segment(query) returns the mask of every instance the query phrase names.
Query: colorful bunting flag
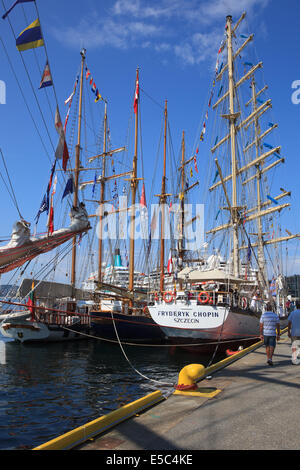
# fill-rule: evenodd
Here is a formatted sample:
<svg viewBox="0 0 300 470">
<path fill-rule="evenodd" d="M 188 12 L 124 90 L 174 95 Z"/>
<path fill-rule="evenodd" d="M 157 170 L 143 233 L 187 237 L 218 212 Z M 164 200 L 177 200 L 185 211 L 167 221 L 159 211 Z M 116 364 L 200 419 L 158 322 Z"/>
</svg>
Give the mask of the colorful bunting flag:
<svg viewBox="0 0 300 470">
<path fill-rule="evenodd" d="M 16 40 L 16 46 L 19 51 L 23 51 L 39 47 L 44 45 L 39 19 L 37 19 L 26 28 L 20 33 Z"/>
<path fill-rule="evenodd" d="M 51 75 L 49 65 L 47 60 L 41 80 L 39 88 L 40 89 L 53 85 L 52 77 Z"/>
<path fill-rule="evenodd" d="M 62 199 L 69 194 L 72 194 L 74 190 L 74 186 L 73 177 L 71 176 L 68 180 L 66 184 L 62 198 Z"/>
<path fill-rule="evenodd" d="M 8 14 L 12 11 L 17 4 L 26 3 L 36 1 L 34 0 L 16 0 L 12 6 L 6 11 L 2 17 L 4 19 L 6 18 Z"/>
<path fill-rule="evenodd" d="M 198 173 L 197 163 L 196 156 L 194 156 L 194 163 L 195 171 Z"/>
<path fill-rule="evenodd" d="M 56 159 L 62 159 L 62 166 L 65 172 L 67 167 L 67 163 L 69 159 L 69 154 L 67 145 L 65 137 L 65 132 L 63 128 L 62 129 L 62 124 L 58 107 L 58 105 L 56 109 L 55 120 L 55 127 L 59 135 L 59 141 L 56 149 L 55 156 Z"/>
</svg>

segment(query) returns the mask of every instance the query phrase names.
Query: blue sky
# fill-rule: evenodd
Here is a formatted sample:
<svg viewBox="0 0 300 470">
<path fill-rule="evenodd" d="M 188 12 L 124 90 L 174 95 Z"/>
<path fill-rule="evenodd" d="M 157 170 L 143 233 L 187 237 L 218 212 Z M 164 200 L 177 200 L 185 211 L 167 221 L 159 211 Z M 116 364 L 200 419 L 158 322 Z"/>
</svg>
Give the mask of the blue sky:
<svg viewBox="0 0 300 470">
<path fill-rule="evenodd" d="M 280 172 L 278 183 L 292 192 L 292 209 L 285 214 L 286 229 L 300 234 L 299 207 L 300 190 L 299 179 L 299 130 L 300 106 L 292 103 L 292 82 L 300 78 L 299 47 L 299 25 L 300 5 L 297 0 L 288 0 L 288 9 L 280 0 L 213 0 L 209 2 L 200 0 L 162 0 L 158 1 L 136 0 L 85 0 L 37 1 L 44 35 L 62 118 L 67 110 L 63 102 L 71 93 L 80 62 L 80 47 L 87 48 L 87 64 L 102 95 L 108 99 L 110 125 L 113 147 L 123 146 L 126 139 L 132 108 L 136 67 L 140 68 L 141 103 L 143 134 L 143 165 L 146 187 L 151 185 L 153 174 L 153 161 L 157 150 L 163 114 L 164 100 L 168 100 L 169 119 L 175 156 L 179 155 L 182 129 L 186 131 L 187 154 L 194 152 L 210 92 L 218 48 L 223 35 L 226 15 L 231 13 L 235 22 L 243 11 L 247 11 L 246 30 L 255 33 L 255 48 L 258 58 L 264 62 L 264 78 L 269 87 L 268 93 L 273 102 L 272 112 L 273 120 L 279 124 L 278 138 L 287 161 Z M 6 104 L 0 105 L 1 120 L 0 143 L 15 188 L 16 196 L 25 219 L 33 222 L 47 185 L 54 146 L 58 142 L 53 122 L 56 98 L 49 89 L 48 94 L 51 111 L 43 91 L 39 90 L 40 73 L 36 65 L 36 58 L 41 70 L 46 62 L 43 47 L 36 51 L 36 57 L 29 51 L 22 53 L 49 129 L 44 125 L 7 20 L 0 20 L 0 34 L 41 134 L 48 156 L 30 117 L 3 48 L 0 43 L 1 70 L 0 79 L 6 83 Z M 17 213 L 1 181 L 0 184 L 1 236 L 9 235 Z M 29 3 L 23 7 L 17 6 L 9 16 L 16 35 L 37 17 L 34 7 Z M 91 100 L 92 111 L 95 122 L 101 121 L 103 114 L 103 102 L 95 103 Z M 293 272 L 300 272 L 300 251 L 292 251 Z M 13 1 L 5 0 L 4 5 L 8 8 Z M 202 170 L 200 151 L 198 166 Z M 38 228 L 43 231 L 44 218 Z"/>
</svg>

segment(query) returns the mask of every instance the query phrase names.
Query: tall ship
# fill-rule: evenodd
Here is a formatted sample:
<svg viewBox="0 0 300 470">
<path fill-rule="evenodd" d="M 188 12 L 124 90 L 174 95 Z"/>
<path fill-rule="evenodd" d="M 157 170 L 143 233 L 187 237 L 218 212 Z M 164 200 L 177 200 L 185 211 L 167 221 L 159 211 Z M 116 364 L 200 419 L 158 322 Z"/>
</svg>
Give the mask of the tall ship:
<svg viewBox="0 0 300 470">
<path fill-rule="evenodd" d="M 250 62 L 248 49 L 255 35 L 244 34 L 242 27 L 245 12 L 234 25 L 231 16 L 227 16 L 225 32 L 218 51 L 215 74 L 199 142 L 199 147 L 207 136 L 208 112 L 212 113 L 210 160 L 208 164 L 206 199 L 205 242 L 195 250 L 198 260 L 192 263 L 186 258 L 185 233 L 185 224 L 192 222 L 186 220 L 184 204 L 186 192 L 181 192 L 181 233 L 174 254 L 179 263 L 177 287 L 167 292 L 163 289 L 154 292 L 148 307 L 151 317 L 161 328 L 170 342 L 192 348 L 196 345 L 208 350 L 244 347 L 256 341 L 259 336 L 259 321 L 268 301 L 279 315 L 283 324 L 287 313 L 286 308 L 287 287 L 284 282 L 281 243 L 300 237 L 288 231 L 282 235 L 279 216 L 291 203 L 285 200 L 291 196 L 290 192 L 281 187 L 278 195 L 273 195 L 271 184 L 274 171 L 286 161 L 281 152 L 281 146 L 274 143 L 274 131 L 279 126 L 271 121 L 268 113 L 273 103 L 267 96 L 268 87 L 263 83 L 262 70 L 263 62 Z M 197 158 L 198 146 L 195 155 L 186 161 L 183 154 L 181 169 L 183 188 L 187 169 L 186 164 Z"/>
</svg>

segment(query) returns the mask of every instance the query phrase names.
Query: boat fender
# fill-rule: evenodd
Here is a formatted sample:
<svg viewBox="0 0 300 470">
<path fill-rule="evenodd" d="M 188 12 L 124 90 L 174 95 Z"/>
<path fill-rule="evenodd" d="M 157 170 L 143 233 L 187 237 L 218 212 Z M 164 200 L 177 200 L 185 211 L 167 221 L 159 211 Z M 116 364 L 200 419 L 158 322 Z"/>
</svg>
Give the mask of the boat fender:
<svg viewBox="0 0 300 470">
<path fill-rule="evenodd" d="M 163 300 L 167 303 L 169 303 L 173 301 L 173 293 L 170 291 L 166 291 L 168 292 L 164 292 L 163 296 Z"/>
<path fill-rule="evenodd" d="M 198 296 L 198 301 L 203 304 L 209 303 L 207 302 L 210 301 L 211 297 L 210 296 L 207 292 L 203 291 L 204 292 L 200 292 Z M 204 299 L 203 297 L 204 295 Z"/>
</svg>

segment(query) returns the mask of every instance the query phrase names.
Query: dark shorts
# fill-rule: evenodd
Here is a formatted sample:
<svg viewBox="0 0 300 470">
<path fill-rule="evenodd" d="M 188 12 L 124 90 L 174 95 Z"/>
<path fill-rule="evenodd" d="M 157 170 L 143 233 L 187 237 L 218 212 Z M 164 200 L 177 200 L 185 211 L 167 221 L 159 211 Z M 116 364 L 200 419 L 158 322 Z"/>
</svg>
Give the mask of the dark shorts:
<svg viewBox="0 0 300 470">
<path fill-rule="evenodd" d="M 264 344 L 267 348 L 267 346 L 275 348 L 276 344 L 276 336 L 264 336 Z"/>
</svg>

